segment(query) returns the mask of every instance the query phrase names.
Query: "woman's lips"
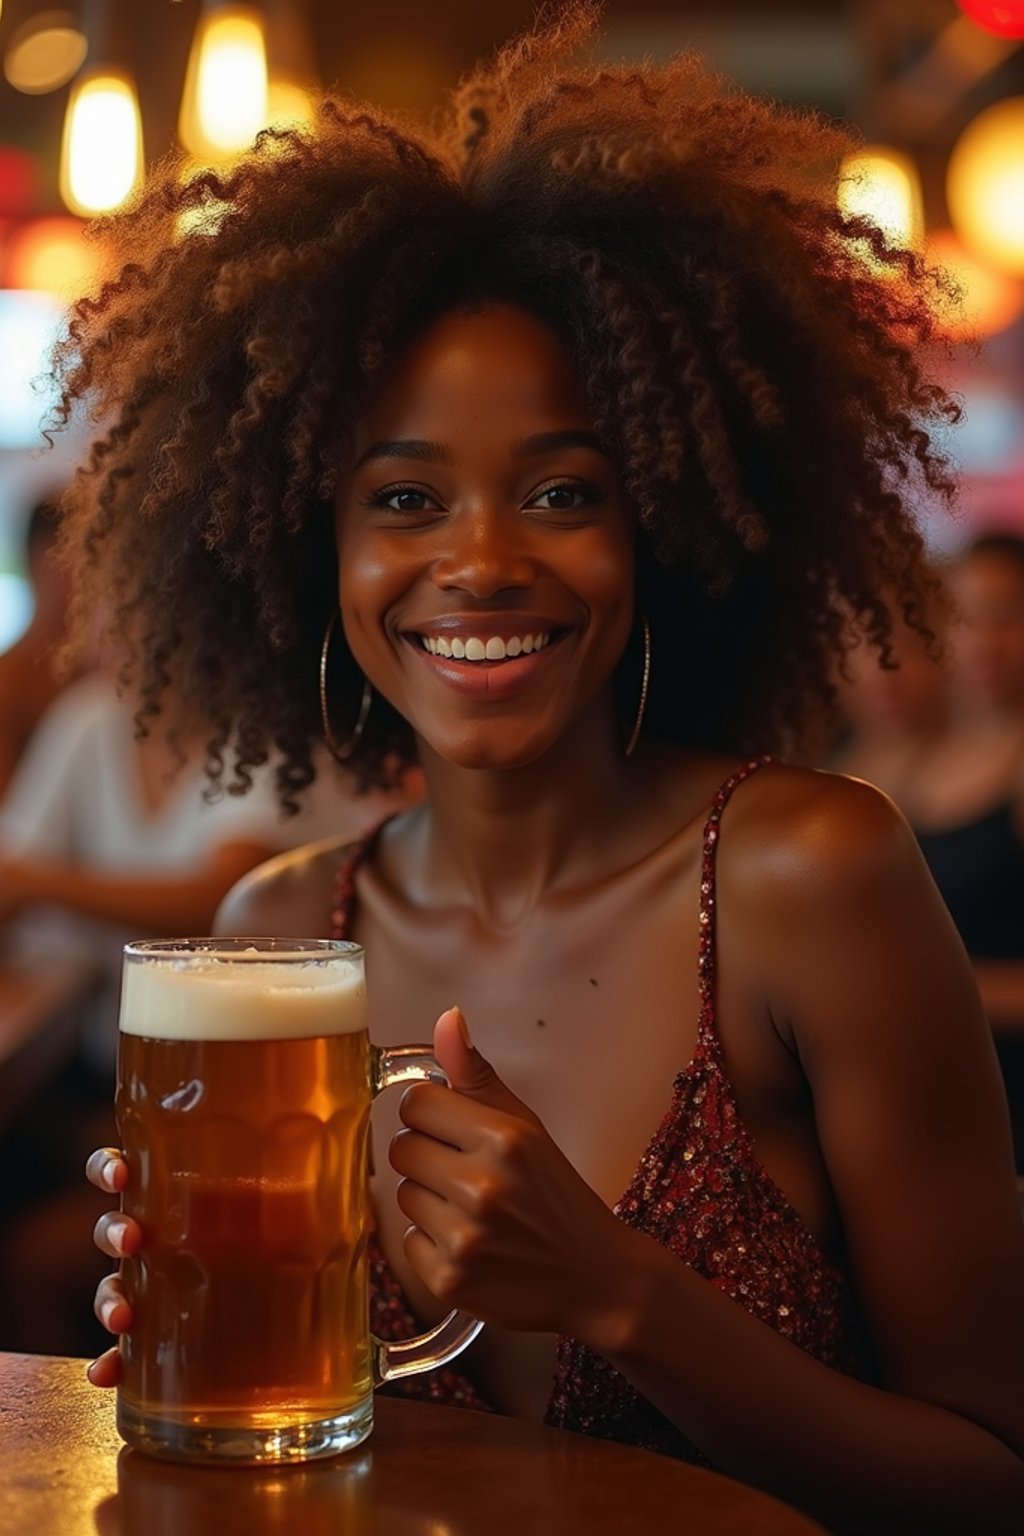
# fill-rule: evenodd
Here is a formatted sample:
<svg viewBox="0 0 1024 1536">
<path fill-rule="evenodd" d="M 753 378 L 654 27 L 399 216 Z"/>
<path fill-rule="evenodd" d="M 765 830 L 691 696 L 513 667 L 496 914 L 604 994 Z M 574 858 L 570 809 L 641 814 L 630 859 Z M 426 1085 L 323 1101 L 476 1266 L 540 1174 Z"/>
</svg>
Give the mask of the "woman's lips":
<svg viewBox="0 0 1024 1536">
<path fill-rule="evenodd" d="M 530 684 L 547 669 L 552 653 L 556 651 L 569 632 L 564 630 L 556 634 L 550 634 L 540 648 L 511 657 L 507 653 L 504 659 L 495 658 L 476 660 L 441 655 L 427 649 L 422 634 L 409 634 L 402 637 L 433 676 L 465 697 L 498 702 L 511 697 Z"/>
</svg>

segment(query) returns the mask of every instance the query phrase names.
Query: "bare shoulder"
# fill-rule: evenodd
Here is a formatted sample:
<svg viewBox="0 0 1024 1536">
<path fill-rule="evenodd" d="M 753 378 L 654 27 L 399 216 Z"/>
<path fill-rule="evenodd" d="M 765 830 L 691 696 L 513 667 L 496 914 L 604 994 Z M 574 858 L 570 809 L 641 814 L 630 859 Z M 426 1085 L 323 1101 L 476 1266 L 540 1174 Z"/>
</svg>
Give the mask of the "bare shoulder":
<svg viewBox="0 0 1024 1536">
<path fill-rule="evenodd" d="M 898 807 L 884 792 L 859 779 L 832 772 L 777 765 L 757 776 L 746 794 L 737 795 L 724 845 L 732 856 L 730 862 L 763 893 L 778 897 L 802 892 L 818 900 L 858 894 L 896 878 L 921 879 L 925 868 L 914 835 Z"/>
<path fill-rule="evenodd" d="M 339 868 L 351 843 L 345 836 L 338 836 L 303 845 L 280 854 L 257 866 L 233 886 L 221 904 L 215 920 L 216 933 L 235 936 L 306 938 L 324 936 L 329 928 L 334 886 Z"/>
<path fill-rule="evenodd" d="M 805 1070 L 823 1059 L 817 1048 L 825 1044 L 835 1059 L 847 1060 L 854 1050 L 867 1049 L 877 1063 L 900 1048 L 915 1058 L 943 1042 L 947 1061 L 965 1060 L 967 1052 L 990 1048 L 971 966 L 911 830 L 893 801 L 869 784 L 842 775 L 779 766 L 758 776 L 736 800 L 733 825 L 723 822 L 720 896 L 744 942 L 744 960 L 767 999 L 772 1019 L 797 1040 Z"/>
</svg>

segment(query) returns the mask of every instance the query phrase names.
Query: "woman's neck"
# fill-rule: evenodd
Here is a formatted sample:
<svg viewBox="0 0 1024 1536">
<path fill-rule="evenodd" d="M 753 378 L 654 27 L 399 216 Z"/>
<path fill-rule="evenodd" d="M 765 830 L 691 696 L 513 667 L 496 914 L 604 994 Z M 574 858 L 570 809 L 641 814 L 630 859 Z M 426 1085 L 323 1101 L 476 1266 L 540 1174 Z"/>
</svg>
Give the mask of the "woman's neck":
<svg viewBox="0 0 1024 1536">
<path fill-rule="evenodd" d="M 436 900 L 467 903 L 486 922 L 510 928 L 545 895 L 597 881 L 644 850 L 645 825 L 657 814 L 657 750 L 639 748 L 634 758 L 627 760 L 612 721 L 605 714 L 585 717 L 541 758 L 522 767 L 502 770 L 461 768 L 440 758 L 421 742 L 421 757 L 428 788 L 427 810 L 420 824 L 419 867 Z"/>
</svg>

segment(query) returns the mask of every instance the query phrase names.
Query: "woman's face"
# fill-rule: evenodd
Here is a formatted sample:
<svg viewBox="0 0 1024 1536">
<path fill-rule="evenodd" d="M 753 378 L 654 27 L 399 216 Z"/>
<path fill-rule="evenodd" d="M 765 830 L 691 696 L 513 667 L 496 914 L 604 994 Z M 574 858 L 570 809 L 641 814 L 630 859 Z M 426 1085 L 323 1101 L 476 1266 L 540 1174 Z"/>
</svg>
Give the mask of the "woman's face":
<svg viewBox="0 0 1024 1536">
<path fill-rule="evenodd" d="M 999 708 L 1017 708 L 1024 704 L 1024 566 L 1013 557 L 994 550 L 968 555 L 952 575 L 951 584 L 954 601 L 953 652 L 957 685 L 967 699 Z"/>
<path fill-rule="evenodd" d="M 357 431 L 351 467 L 340 488 L 337 517 L 340 601 L 348 644 L 365 674 L 439 756 L 468 767 L 514 767 L 533 761 L 591 708 L 606 710 L 611 723 L 611 677 L 633 624 L 634 519 L 615 469 L 594 436 L 583 390 L 555 333 L 524 311 L 498 306 L 447 314 L 428 327 L 395 362 Z"/>
</svg>

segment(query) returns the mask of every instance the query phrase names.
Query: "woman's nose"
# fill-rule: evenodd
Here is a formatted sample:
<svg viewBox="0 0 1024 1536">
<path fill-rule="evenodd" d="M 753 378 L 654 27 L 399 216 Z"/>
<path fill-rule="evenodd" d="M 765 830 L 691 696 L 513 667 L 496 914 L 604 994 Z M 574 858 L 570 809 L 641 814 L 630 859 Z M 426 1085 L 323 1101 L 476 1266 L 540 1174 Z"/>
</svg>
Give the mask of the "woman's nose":
<svg viewBox="0 0 1024 1536">
<path fill-rule="evenodd" d="M 485 511 L 460 516 L 445 525 L 446 547 L 434 563 L 433 578 L 441 590 L 462 590 L 477 598 L 485 599 L 510 588 L 528 588 L 535 581 L 536 569 L 528 548 L 528 536 L 518 517 L 498 512 Z"/>
</svg>

